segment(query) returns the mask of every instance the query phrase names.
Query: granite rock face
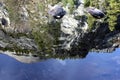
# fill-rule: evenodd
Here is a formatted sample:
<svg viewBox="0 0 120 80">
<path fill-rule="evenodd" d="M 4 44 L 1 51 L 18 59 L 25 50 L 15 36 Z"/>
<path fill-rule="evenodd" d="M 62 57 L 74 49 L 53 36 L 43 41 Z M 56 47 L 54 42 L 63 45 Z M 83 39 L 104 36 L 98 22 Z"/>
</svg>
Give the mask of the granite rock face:
<svg viewBox="0 0 120 80">
<path fill-rule="evenodd" d="M 75 0 L 78 1 L 74 3 L 74 8 L 75 9 L 71 8 L 70 2 L 63 6 L 64 8 L 67 12 L 65 16 L 61 19 L 58 20 L 53 18 L 53 17 L 48 14 L 48 5 L 53 5 L 55 4 L 51 1 L 53 0 L 48 1 L 34 0 L 5 0 L 0 0 L 1 1 L 0 6 L 0 19 L 1 21 L 2 17 L 6 17 L 7 21 L 8 21 L 7 26 L 3 26 L 0 21 L 0 52 L 4 54 L 8 55 L 22 62 L 31 63 L 29 62 L 34 62 L 47 59 L 50 58 L 59 58 L 63 59 L 68 58 L 82 58 L 86 57 L 87 53 L 92 51 L 101 52 L 111 52 L 120 47 L 120 29 L 119 24 L 120 20 L 120 16 L 118 14 L 115 28 L 112 32 L 109 28 L 109 24 L 106 20 L 107 18 L 99 20 L 95 19 L 93 22 L 92 27 L 89 23 L 88 19 L 90 19 L 88 13 L 86 13 L 84 4 L 84 0 Z M 104 11 L 104 9 L 103 5 L 99 8 Z"/>
<path fill-rule="evenodd" d="M 2 2 L 0 2 L 0 24 L 2 28 L 9 27 L 10 27 L 10 23 L 9 14 L 5 7 L 6 5 Z"/>
</svg>

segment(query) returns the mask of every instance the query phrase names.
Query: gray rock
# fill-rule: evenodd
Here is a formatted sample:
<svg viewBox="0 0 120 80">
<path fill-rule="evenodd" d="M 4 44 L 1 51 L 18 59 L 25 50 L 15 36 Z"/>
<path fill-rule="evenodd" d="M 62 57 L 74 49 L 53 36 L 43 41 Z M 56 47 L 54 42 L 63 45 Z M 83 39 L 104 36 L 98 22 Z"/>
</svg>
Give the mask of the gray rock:
<svg viewBox="0 0 120 80">
<path fill-rule="evenodd" d="M 5 10 L 5 5 L 6 4 L 2 3 L 0 5 L 0 23 L 3 28 L 6 27 L 10 27 L 10 22 L 9 15 L 6 9 Z"/>
<path fill-rule="evenodd" d="M 29 17 L 28 10 L 27 12 L 26 5 L 21 5 L 19 12 L 21 20 L 24 21 L 28 21 Z"/>
<path fill-rule="evenodd" d="M 20 56 L 16 55 L 16 52 L 4 51 L 0 51 L 0 53 L 2 53 L 11 57 L 23 63 L 33 63 L 37 62 L 41 60 L 39 57 L 34 57 L 30 52 L 28 55 L 24 55 L 23 52 L 21 56 L 19 55 Z"/>
<path fill-rule="evenodd" d="M 87 32 L 88 28 L 88 25 L 85 18 L 84 20 L 84 17 L 83 17 L 85 13 L 84 12 L 84 6 L 82 4 L 74 11 L 74 15 L 69 13 L 65 15 L 62 19 L 61 27 L 61 31 L 63 32 L 61 35 L 60 39 L 61 39 L 64 37 L 64 41 L 62 40 L 63 42 L 62 48 L 65 49 L 70 50 L 72 47 L 71 48 L 72 44 L 75 44 L 75 41 L 77 45 L 76 39 L 77 39 L 82 36 L 80 36 L 81 32 L 83 32 L 83 34 Z M 74 18 L 76 17 L 81 17 L 78 19 Z M 68 36 L 64 36 L 65 35 L 66 35 Z"/>
</svg>

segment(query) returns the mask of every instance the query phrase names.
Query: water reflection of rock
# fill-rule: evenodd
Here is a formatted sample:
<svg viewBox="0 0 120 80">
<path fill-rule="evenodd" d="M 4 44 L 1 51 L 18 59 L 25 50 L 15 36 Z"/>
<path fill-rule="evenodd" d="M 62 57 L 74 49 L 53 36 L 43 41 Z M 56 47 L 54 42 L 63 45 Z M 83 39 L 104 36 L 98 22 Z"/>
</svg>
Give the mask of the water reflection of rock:
<svg viewBox="0 0 120 80">
<path fill-rule="evenodd" d="M 20 6 L 22 12 L 18 13 L 22 16 L 20 18 L 23 23 L 25 23 L 25 25 L 24 26 L 20 24 L 21 27 L 14 30 L 20 30 L 19 32 L 22 32 L 22 34 L 7 33 L 2 29 L 0 29 L 0 49 L 4 51 L 8 50 L 12 52 L 16 51 L 16 53 L 12 54 L 6 54 L 13 57 L 19 60 L 20 61 L 24 62 L 23 60 L 25 60 L 27 62 L 32 62 L 42 59 L 55 58 L 63 58 L 61 59 L 70 58 L 85 58 L 89 51 L 107 52 L 111 52 L 115 50 L 115 48 L 120 47 L 120 40 L 119 15 L 118 17 L 116 26 L 116 30 L 112 31 L 109 30 L 109 24 L 103 20 L 102 22 L 99 20 L 95 20 L 92 28 L 90 29 L 89 29 L 87 20 L 87 16 L 85 12 L 84 11 L 84 6 L 83 4 L 79 4 L 73 11 L 73 13 L 69 13 L 70 12 L 68 8 L 67 10 L 69 12 L 60 20 L 55 20 L 54 24 L 45 24 L 51 22 L 53 21 L 49 21 L 48 16 L 47 17 L 40 13 L 38 9 L 36 9 L 40 14 L 36 14 L 35 10 L 33 11 L 34 13 L 31 12 L 33 10 L 29 10 L 28 5 Z M 29 21 L 30 19 L 33 25 L 35 23 L 37 26 L 32 29 L 36 29 L 35 30 L 35 37 L 32 35 L 31 29 L 29 31 L 26 26 L 35 26 L 29 24 Z M 23 34 L 24 33 L 24 29 L 25 27 L 28 33 L 29 34 Z M 38 43 L 36 42 L 35 42 L 34 38 L 38 38 L 37 39 Z M 32 53 L 32 57 L 30 54 L 30 56 L 27 54 Z M 40 24 L 44 24 L 45 25 L 40 26 Z M 30 57 L 29 58 L 25 56 L 27 55 Z M 49 42 L 47 42 L 45 43 L 44 40 Z M 27 23 L 29 25 L 26 25 L 26 21 Z M 68 6 L 66 7 L 67 9 L 68 7 Z M 32 20 L 36 19 L 35 20 L 35 21 Z M 38 47 L 39 45 L 40 49 Z M 38 29 L 38 32 L 36 32 L 37 31 Z M 41 22 L 40 20 L 41 18 Z"/>
<path fill-rule="evenodd" d="M 37 56 L 30 53 L 28 54 L 22 53 L 18 53 L 22 55 L 17 55 L 16 52 L 5 51 L 5 52 L 4 51 L 0 51 L 0 53 L 4 53 L 6 55 L 7 55 L 21 62 L 26 63 L 31 63 L 40 61 L 41 59 Z"/>
</svg>

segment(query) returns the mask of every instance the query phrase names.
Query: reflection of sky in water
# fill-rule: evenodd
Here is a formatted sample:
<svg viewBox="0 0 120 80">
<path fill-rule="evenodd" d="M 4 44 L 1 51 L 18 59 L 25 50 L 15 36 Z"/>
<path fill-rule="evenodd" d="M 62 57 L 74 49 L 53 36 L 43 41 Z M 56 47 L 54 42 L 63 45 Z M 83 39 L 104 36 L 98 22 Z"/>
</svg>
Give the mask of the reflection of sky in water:
<svg viewBox="0 0 120 80">
<path fill-rule="evenodd" d="M 58 60 L 52 59 L 44 61 L 38 63 L 28 64 L 21 63 L 17 61 L 10 57 L 6 56 L 2 54 L 0 56 L 0 80 L 120 80 L 119 73 L 120 75 L 120 49 L 117 49 L 116 51 L 111 54 L 112 53 L 105 54 L 99 53 L 101 54 L 92 53 L 88 54 L 86 58 L 84 59 L 80 59 L 72 60 L 68 59 L 63 61 L 63 60 L 56 59 Z"/>
</svg>

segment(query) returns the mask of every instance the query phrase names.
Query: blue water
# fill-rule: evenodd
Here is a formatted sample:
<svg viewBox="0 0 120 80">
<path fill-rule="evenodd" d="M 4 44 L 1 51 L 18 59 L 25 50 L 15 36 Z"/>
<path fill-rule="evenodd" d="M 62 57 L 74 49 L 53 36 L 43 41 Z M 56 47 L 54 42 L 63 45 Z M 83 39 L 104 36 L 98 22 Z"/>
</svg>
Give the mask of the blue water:
<svg viewBox="0 0 120 80">
<path fill-rule="evenodd" d="M 120 80 L 120 49 L 117 49 L 115 52 L 111 53 L 89 53 L 86 58 L 82 59 L 67 59 L 65 60 L 51 59 L 44 61 L 36 63 L 28 64 L 23 63 L 19 62 L 12 58 L 8 56 L 1 54 L 0 55 L 0 80 Z"/>
</svg>

